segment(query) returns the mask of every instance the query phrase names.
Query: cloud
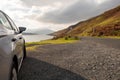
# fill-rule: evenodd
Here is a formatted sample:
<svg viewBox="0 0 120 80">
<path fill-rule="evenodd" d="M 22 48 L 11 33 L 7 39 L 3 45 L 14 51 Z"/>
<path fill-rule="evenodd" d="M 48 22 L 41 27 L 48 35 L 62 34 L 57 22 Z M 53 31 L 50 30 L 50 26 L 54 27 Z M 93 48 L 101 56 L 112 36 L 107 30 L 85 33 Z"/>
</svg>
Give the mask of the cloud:
<svg viewBox="0 0 120 80">
<path fill-rule="evenodd" d="M 106 2 L 100 5 L 99 6 L 98 11 L 102 13 L 102 12 L 113 8 L 119 5 L 120 5 L 120 0 L 106 0 Z"/>
<path fill-rule="evenodd" d="M 24 3 L 23 4 L 29 7 L 34 6 L 43 6 L 51 4 L 53 4 L 54 1 L 52 0 L 34 0 L 36 1 L 30 0 L 20 0 Z"/>
<path fill-rule="evenodd" d="M 83 0 L 85 1 L 80 1 L 76 2 L 73 4 L 65 8 L 59 9 L 45 13 L 43 16 L 38 17 L 38 20 L 46 22 L 55 23 L 61 24 L 75 22 L 79 20 L 87 18 L 89 15 L 90 13 L 94 11 L 96 6 L 95 3 L 91 2 L 94 4 L 90 4 L 92 3 L 87 0 Z"/>
<path fill-rule="evenodd" d="M 96 16 L 105 11 L 111 8 L 115 7 L 115 6 L 120 4 L 120 0 L 101 0 L 101 3 L 100 0 L 96 1 L 97 0 L 86 0 L 82 1 L 84 0 L 80 0 L 70 5 L 65 8 L 64 7 L 60 9 L 55 10 L 47 12 L 42 16 L 40 16 L 36 19 L 43 22 L 45 22 L 57 24 L 61 24 L 72 23 L 76 22 L 90 18 L 94 16 Z"/>
<path fill-rule="evenodd" d="M 30 0 L 20 0 L 24 3 L 23 4 L 29 7 L 34 6 L 44 6 L 48 5 L 46 6 L 53 5 L 56 3 L 64 3 L 68 5 L 73 2 L 78 0 L 70 1 L 72 0 L 34 0 L 36 1 Z"/>
<path fill-rule="evenodd" d="M 0 0 L 3 3 L 0 5 L 0 9 L 4 11 L 6 13 L 15 21 L 18 26 L 27 26 L 29 28 L 49 28 L 55 30 L 63 29 L 64 28 L 74 23 L 87 19 L 100 14 L 107 10 L 112 8 L 115 7 L 120 4 L 120 0 Z"/>
</svg>

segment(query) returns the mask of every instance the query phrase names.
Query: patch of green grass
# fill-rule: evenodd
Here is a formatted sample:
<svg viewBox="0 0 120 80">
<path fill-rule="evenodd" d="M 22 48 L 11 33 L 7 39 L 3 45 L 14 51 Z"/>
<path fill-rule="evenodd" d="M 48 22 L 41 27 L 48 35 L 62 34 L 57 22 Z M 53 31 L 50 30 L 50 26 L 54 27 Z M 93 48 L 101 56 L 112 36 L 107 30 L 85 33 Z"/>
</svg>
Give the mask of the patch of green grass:
<svg viewBox="0 0 120 80">
<path fill-rule="evenodd" d="M 115 24 L 120 22 L 120 18 L 119 17 L 117 18 L 111 17 L 113 18 L 110 18 L 106 20 L 99 24 L 100 26 L 104 26 L 110 24 Z"/>
<path fill-rule="evenodd" d="M 64 39 L 66 38 L 59 38 L 61 39 L 51 40 L 45 40 L 38 42 L 32 42 L 26 43 L 27 48 L 28 47 L 36 45 L 40 45 L 51 44 L 62 44 L 69 43 L 73 43 L 79 40 L 72 38 Z"/>
</svg>

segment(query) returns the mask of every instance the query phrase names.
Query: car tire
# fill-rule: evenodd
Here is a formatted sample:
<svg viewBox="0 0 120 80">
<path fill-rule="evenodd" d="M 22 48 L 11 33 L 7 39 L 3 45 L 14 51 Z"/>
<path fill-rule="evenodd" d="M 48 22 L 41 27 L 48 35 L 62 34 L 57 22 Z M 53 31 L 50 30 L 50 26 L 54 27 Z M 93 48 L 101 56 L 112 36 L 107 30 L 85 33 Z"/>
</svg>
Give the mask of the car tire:
<svg viewBox="0 0 120 80">
<path fill-rule="evenodd" d="M 13 64 L 11 69 L 10 80 L 18 80 L 17 73 L 18 73 L 17 70 L 16 66 L 17 65 Z"/>
<path fill-rule="evenodd" d="M 23 61 L 25 59 L 27 55 L 26 54 L 26 48 L 25 44 L 23 48 L 23 52 L 24 56 L 23 54 Z"/>
</svg>

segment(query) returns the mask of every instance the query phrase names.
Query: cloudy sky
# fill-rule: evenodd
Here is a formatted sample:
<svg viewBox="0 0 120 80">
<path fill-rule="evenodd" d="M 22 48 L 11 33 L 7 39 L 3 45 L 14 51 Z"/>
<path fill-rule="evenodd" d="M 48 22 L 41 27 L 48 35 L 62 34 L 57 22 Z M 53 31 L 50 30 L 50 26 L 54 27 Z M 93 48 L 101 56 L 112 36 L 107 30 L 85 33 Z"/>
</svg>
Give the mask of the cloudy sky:
<svg viewBox="0 0 120 80">
<path fill-rule="evenodd" d="M 1 10 L 8 14 L 15 22 L 17 26 L 24 26 L 31 29 L 35 28 L 35 29 L 39 28 L 40 29 L 44 29 L 59 30 L 67 27 L 72 24 L 74 24 L 80 21 L 88 19 L 91 17 L 98 15 L 104 12 L 105 11 L 115 7 L 119 5 L 120 5 L 120 0 L 0 0 L 1 4 L 0 6 L 0 10 Z"/>
</svg>

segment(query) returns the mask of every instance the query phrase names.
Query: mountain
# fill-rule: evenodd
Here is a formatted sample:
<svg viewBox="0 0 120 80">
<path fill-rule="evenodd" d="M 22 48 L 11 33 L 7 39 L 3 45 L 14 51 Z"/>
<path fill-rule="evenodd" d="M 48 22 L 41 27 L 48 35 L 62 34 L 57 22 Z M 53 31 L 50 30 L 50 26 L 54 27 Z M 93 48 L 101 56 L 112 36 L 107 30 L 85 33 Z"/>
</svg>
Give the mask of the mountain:
<svg viewBox="0 0 120 80">
<path fill-rule="evenodd" d="M 70 26 L 67 28 L 63 30 L 53 33 L 53 35 L 57 36 L 57 37 L 72 36 L 120 36 L 120 6 L 119 6 L 115 8 L 105 12 L 102 14 L 92 18 L 85 21 L 80 22 L 74 25 Z"/>
<path fill-rule="evenodd" d="M 47 29 L 28 29 L 22 34 L 31 34 L 29 35 L 33 34 L 32 35 L 38 34 L 42 35 L 43 34 L 49 34 L 55 32 L 53 30 Z"/>
<path fill-rule="evenodd" d="M 38 34 L 26 32 L 21 33 L 24 35 L 36 35 Z"/>
</svg>

